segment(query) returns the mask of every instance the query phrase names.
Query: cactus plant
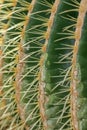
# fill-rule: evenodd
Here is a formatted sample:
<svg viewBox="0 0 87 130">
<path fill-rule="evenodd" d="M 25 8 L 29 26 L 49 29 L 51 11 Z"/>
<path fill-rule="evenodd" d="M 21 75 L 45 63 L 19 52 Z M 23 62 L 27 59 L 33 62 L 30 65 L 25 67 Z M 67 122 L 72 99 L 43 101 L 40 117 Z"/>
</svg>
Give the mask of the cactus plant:
<svg viewBox="0 0 87 130">
<path fill-rule="evenodd" d="M 87 69 L 86 65 L 87 51 L 87 47 L 86 42 L 87 38 L 86 34 L 87 30 L 87 0 L 0 0 L 0 130 L 87 130 L 87 80 Z"/>
</svg>

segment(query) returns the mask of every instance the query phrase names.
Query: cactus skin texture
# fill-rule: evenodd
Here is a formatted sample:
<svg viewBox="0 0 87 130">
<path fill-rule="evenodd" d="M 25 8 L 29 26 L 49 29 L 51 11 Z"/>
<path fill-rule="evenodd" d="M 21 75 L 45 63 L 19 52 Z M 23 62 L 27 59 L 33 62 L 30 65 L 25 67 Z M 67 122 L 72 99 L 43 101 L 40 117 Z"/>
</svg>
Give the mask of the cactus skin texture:
<svg viewBox="0 0 87 130">
<path fill-rule="evenodd" d="M 87 0 L 0 0 L 0 130 L 87 130 L 87 66 L 87 35 L 86 37 L 87 29 Z"/>
</svg>

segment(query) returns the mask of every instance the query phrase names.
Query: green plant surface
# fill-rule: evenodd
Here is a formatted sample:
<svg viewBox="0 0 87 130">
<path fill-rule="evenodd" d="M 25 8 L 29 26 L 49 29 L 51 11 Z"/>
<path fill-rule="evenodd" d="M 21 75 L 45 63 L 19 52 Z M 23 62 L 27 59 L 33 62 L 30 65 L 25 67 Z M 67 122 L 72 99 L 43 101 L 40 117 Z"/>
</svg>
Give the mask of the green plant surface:
<svg viewBox="0 0 87 130">
<path fill-rule="evenodd" d="M 87 34 L 87 0 L 1 0 L 0 3 L 0 130 L 87 130 L 87 80 L 87 64 L 86 66 L 87 58 L 87 47 L 86 43 L 87 39 L 86 32 Z"/>
</svg>

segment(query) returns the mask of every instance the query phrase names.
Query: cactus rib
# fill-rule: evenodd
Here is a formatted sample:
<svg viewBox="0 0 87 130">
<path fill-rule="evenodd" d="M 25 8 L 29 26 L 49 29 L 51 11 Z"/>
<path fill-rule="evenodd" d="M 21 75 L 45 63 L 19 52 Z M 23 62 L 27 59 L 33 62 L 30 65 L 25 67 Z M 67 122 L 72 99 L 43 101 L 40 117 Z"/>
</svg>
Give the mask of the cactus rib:
<svg viewBox="0 0 87 130">
<path fill-rule="evenodd" d="M 45 94 L 44 90 L 45 86 L 44 77 L 43 79 L 44 75 L 43 71 L 45 70 L 43 70 L 44 62 L 45 58 L 44 60 L 44 55 L 46 54 L 46 50 L 48 42 L 49 36 L 50 38 L 51 28 L 52 26 L 54 21 L 55 15 L 55 14 L 57 11 L 57 10 L 60 0 L 55 0 L 55 1 L 52 7 L 51 12 L 47 25 L 47 30 L 45 34 L 45 42 L 42 48 L 42 51 L 43 53 L 40 60 L 40 65 L 39 80 L 39 99 L 38 97 L 40 111 L 41 115 L 40 113 L 42 119 L 44 130 L 48 129 L 49 127 L 47 123 L 47 121 L 45 111 L 44 104 L 45 106 Z"/>
<path fill-rule="evenodd" d="M 87 0 L 82 0 L 80 4 L 78 17 L 77 20 L 76 28 L 75 33 L 75 40 L 73 54 L 72 63 L 71 78 L 71 106 L 72 120 L 73 129 L 75 130 L 79 130 L 78 125 L 78 121 L 76 112 L 77 108 L 76 101 L 77 103 L 77 96 L 78 96 L 76 88 L 77 86 L 77 81 L 76 80 L 78 73 L 77 69 L 76 71 L 77 56 L 79 44 L 81 36 L 81 33 L 84 22 L 85 16 L 87 9 Z"/>
<path fill-rule="evenodd" d="M 19 46 L 18 51 L 17 58 L 18 56 L 17 60 L 18 58 L 17 65 L 17 66 L 15 70 L 15 84 L 14 82 L 15 86 L 15 94 L 16 100 L 18 111 L 22 120 L 25 125 L 26 130 L 29 130 L 29 127 L 27 126 L 26 125 L 25 113 L 23 109 L 23 105 L 22 107 L 20 103 L 21 94 L 21 90 L 22 86 L 21 87 L 22 81 L 21 80 L 21 76 L 23 72 L 24 67 L 24 63 L 23 59 L 25 58 L 24 50 L 23 46 L 24 42 L 24 36 L 26 28 L 27 25 L 29 21 L 29 17 L 31 14 L 34 7 L 34 5 L 36 1 L 37 0 L 32 0 L 32 2 L 28 5 L 30 6 L 26 8 L 28 8 L 27 16 L 26 14 L 25 19 L 22 31 L 21 30 L 20 42 L 18 46 Z"/>
</svg>

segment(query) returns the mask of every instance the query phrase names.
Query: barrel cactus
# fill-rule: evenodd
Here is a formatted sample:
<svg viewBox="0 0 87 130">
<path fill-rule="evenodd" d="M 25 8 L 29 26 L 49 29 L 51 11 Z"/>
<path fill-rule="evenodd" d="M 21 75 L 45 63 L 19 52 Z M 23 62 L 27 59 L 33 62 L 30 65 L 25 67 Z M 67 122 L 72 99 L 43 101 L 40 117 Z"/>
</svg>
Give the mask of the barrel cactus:
<svg viewBox="0 0 87 130">
<path fill-rule="evenodd" d="M 0 130 L 87 130 L 87 63 L 87 35 L 87 0 L 0 0 Z"/>
</svg>

